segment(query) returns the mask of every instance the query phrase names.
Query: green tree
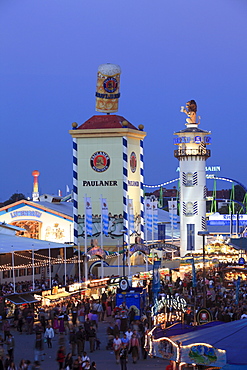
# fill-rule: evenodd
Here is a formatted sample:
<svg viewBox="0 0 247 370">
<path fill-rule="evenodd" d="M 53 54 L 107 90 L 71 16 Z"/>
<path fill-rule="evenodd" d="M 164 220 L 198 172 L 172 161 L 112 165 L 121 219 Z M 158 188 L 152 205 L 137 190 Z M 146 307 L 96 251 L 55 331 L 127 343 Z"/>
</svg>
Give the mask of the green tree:
<svg viewBox="0 0 247 370">
<path fill-rule="evenodd" d="M 3 203 L 4 205 L 5 206 L 16 202 L 23 199 L 26 199 L 26 196 L 24 194 L 20 193 L 16 193 L 12 194 L 10 198 Z"/>
</svg>

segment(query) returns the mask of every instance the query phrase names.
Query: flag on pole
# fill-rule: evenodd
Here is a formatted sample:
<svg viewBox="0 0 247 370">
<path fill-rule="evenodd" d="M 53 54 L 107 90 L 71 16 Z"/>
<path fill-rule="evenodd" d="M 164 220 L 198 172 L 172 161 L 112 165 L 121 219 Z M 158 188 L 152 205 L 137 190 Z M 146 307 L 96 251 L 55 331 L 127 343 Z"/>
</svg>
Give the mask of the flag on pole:
<svg viewBox="0 0 247 370">
<path fill-rule="evenodd" d="M 152 231 L 152 207 L 151 202 L 149 198 L 145 198 L 144 204 L 145 212 L 145 220 L 147 231 Z"/>
<path fill-rule="evenodd" d="M 159 201 L 156 200 L 152 201 L 153 212 L 152 216 L 153 224 L 153 228 L 154 232 L 158 232 L 158 202 Z"/>
<path fill-rule="evenodd" d="M 152 289 L 154 297 L 154 299 L 158 297 L 158 294 L 160 290 L 160 278 L 159 269 L 161 265 L 161 261 L 154 261 L 153 268 L 153 274 Z"/>
<path fill-rule="evenodd" d="M 104 235 L 108 235 L 109 220 L 108 213 L 108 208 L 107 199 L 105 198 L 101 198 L 101 211 L 102 217 L 103 229 L 103 233 Z"/>
<path fill-rule="evenodd" d="M 171 224 L 172 224 L 174 229 L 177 229 L 177 200 L 170 200 L 172 201 L 168 201 L 169 215 Z"/>
<path fill-rule="evenodd" d="M 193 257 L 192 260 L 192 287 L 196 287 L 197 286 L 196 275 L 195 262 Z"/>
<path fill-rule="evenodd" d="M 92 211 L 91 198 L 89 197 L 84 197 L 85 207 L 85 228 L 86 234 L 92 236 Z"/>
<path fill-rule="evenodd" d="M 134 233 L 135 229 L 134 218 L 133 201 L 132 199 L 128 199 L 128 208 L 129 224 L 129 228 L 130 234 Z"/>
<path fill-rule="evenodd" d="M 160 187 L 160 191 L 159 200 L 158 206 L 159 208 L 163 208 L 163 189 L 164 188 Z"/>
</svg>

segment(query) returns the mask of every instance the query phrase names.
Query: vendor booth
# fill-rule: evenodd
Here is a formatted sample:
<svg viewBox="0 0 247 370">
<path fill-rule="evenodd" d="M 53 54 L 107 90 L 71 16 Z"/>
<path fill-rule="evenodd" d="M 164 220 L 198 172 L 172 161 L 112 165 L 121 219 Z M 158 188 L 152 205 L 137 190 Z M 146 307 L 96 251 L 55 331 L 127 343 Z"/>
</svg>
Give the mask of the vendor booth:
<svg viewBox="0 0 247 370">
<path fill-rule="evenodd" d="M 161 337 L 157 339 L 151 339 L 151 354 L 164 358 L 174 360 L 180 369 L 185 368 L 188 364 L 196 369 L 201 369 L 205 370 L 212 369 L 234 370 L 247 368 L 247 351 L 246 353 L 247 341 L 246 333 L 247 327 L 247 320 L 237 320 L 201 330 L 199 330 L 170 337 Z"/>
</svg>

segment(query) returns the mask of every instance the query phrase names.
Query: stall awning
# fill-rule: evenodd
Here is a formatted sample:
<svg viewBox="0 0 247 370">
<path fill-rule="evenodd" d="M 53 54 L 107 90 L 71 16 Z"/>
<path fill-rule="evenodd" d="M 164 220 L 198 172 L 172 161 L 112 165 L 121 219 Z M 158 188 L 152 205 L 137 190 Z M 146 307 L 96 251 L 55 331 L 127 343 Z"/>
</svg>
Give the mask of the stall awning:
<svg viewBox="0 0 247 370">
<path fill-rule="evenodd" d="M 4 296 L 5 299 L 15 304 L 15 305 L 19 305 L 26 304 L 34 303 L 38 302 L 38 300 L 34 298 L 35 297 L 31 294 L 12 294 L 14 295 L 10 295 Z"/>
<path fill-rule="evenodd" d="M 31 294 L 26 294 L 24 295 L 20 295 L 20 298 L 24 300 L 28 303 L 35 303 L 39 301 Z"/>
<path fill-rule="evenodd" d="M 65 291 L 65 292 L 55 294 L 44 296 L 43 298 L 51 300 L 56 300 L 60 299 L 65 298 L 71 295 L 71 294 Z"/>
</svg>

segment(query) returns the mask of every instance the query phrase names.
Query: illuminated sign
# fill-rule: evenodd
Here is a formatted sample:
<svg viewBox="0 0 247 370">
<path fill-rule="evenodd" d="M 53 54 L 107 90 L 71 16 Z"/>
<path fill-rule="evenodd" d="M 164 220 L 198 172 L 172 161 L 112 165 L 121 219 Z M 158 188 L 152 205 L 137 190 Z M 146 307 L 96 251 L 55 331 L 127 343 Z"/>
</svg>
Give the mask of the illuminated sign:
<svg viewBox="0 0 247 370">
<path fill-rule="evenodd" d="M 209 310 L 205 308 L 202 308 L 197 312 L 196 317 L 197 323 L 200 325 L 210 322 L 213 320 L 212 314 Z"/>
<path fill-rule="evenodd" d="M 208 166 L 210 167 L 205 167 L 205 171 L 208 172 L 217 172 L 221 171 L 221 167 L 219 166 Z M 178 167 L 177 166 L 176 172 L 180 172 L 180 168 Z"/>
<path fill-rule="evenodd" d="M 172 308 L 176 310 L 180 310 L 183 312 L 187 311 L 186 310 L 187 303 L 184 298 L 178 296 L 176 297 L 171 296 L 167 295 L 166 297 L 162 297 L 160 300 L 156 300 L 151 310 L 152 312 L 152 316 L 154 316 L 164 308 Z"/>
<path fill-rule="evenodd" d="M 202 140 L 203 139 L 199 136 L 195 136 L 194 141 L 196 144 L 200 144 Z"/>
<path fill-rule="evenodd" d="M 118 185 L 117 181 L 113 180 L 105 181 L 99 181 L 95 180 L 89 181 L 84 180 L 83 182 L 82 180 L 82 185 L 85 186 L 118 186 Z"/>
<path fill-rule="evenodd" d="M 209 136 L 202 137 L 200 136 L 191 137 L 185 136 L 181 136 L 183 137 L 177 137 L 173 139 L 175 145 L 177 144 L 188 143 L 192 143 L 201 144 L 199 143 L 203 142 L 207 144 L 210 144 L 211 142 L 211 137 Z"/>
<path fill-rule="evenodd" d="M 41 212 L 35 211 L 15 211 L 15 212 L 10 212 L 11 218 L 20 217 L 35 217 L 40 218 L 42 214 Z"/>
</svg>

